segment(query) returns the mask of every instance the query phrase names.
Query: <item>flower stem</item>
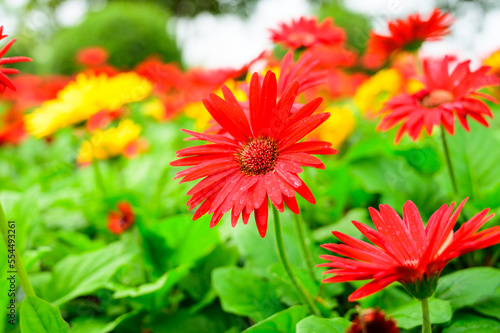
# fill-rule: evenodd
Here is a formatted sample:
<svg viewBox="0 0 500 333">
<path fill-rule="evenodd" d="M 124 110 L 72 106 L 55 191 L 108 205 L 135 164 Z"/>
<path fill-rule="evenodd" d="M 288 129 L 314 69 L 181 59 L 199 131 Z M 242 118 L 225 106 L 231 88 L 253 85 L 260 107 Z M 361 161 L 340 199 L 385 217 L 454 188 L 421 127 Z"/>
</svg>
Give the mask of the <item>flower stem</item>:
<svg viewBox="0 0 500 333">
<path fill-rule="evenodd" d="M 271 204 L 273 210 L 275 233 L 276 242 L 279 258 L 281 263 L 297 291 L 299 296 L 302 300 L 302 302 L 306 303 L 312 312 L 318 316 L 322 316 L 319 309 L 311 297 L 302 285 L 297 277 L 293 271 L 291 264 L 286 254 L 285 249 L 281 227 L 280 219 L 279 214 L 276 208 Z"/>
<path fill-rule="evenodd" d="M 9 243 L 9 239 L 14 239 L 9 237 L 9 232 L 10 228 L 1 204 L 0 202 L 0 228 L 8 253 L 12 252 L 12 248 L 14 248 L 14 253 L 15 267 L 18 279 L 23 290 L 26 296 L 36 296 L 35 292 L 30 282 L 29 278 L 18 251 L 15 241 Z"/>
<path fill-rule="evenodd" d="M 432 333 L 430 318 L 429 305 L 428 298 L 426 298 L 421 300 L 422 314 L 422 333 Z"/>
<path fill-rule="evenodd" d="M 106 189 L 104 185 L 104 181 L 98 164 L 99 163 L 97 159 L 95 157 L 92 162 L 94 174 L 94 178 L 96 186 L 101 192 L 104 196 L 106 193 Z"/>
<path fill-rule="evenodd" d="M 441 135 L 442 143 L 444 151 L 449 174 L 454 194 L 458 194 L 457 184 L 456 181 L 452 164 L 448 147 L 446 138 L 446 134 L 444 129 L 441 125 Z"/>
<path fill-rule="evenodd" d="M 300 216 L 294 214 L 294 219 L 296 228 L 297 236 L 302 253 L 306 261 L 306 265 L 308 273 L 313 281 L 317 281 L 314 272 L 314 264 L 312 255 L 309 248 L 306 243 L 305 230 L 304 232 L 303 221 L 301 221 Z"/>
</svg>

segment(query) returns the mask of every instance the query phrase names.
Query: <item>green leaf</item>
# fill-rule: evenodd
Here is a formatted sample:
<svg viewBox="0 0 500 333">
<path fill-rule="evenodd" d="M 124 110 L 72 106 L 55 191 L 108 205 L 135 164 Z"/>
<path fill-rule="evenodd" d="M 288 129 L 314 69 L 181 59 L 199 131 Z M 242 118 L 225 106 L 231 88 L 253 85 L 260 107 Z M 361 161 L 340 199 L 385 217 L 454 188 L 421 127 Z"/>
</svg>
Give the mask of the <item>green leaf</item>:
<svg viewBox="0 0 500 333">
<path fill-rule="evenodd" d="M 390 316 L 396 321 L 398 327 L 408 329 L 422 325 L 422 314 L 420 301 L 413 299 L 405 305 L 387 313 Z M 432 324 L 437 324 L 449 321 L 452 317 L 452 310 L 449 302 L 434 298 L 430 298 L 429 300 L 430 320 Z"/>
<path fill-rule="evenodd" d="M 474 310 L 480 313 L 497 319 L 500 320 L 500 294 L 498 291 L 497 294 L 480 301 L 474 305 Z"/>
<path fill-rule="evenodd" d="M 72 255 L 68 256 L 59 262 L 54 268 L 52 276 L 50 280 L 44 289 L 45 298 L 57 305 L 62 304 L 76 297 L 94 292 L 98 289 L 104 287 L 119 268 L 129 263 L 138 252 L 138 248 L 124 242 L 115 242 L 99 250 L 78 255 Z"/>
<path fill-rule="evenodd" d="M 295 306 L 275 314 L 244 331 L 246 333 L 294 333 L 297 323 L 308 315 L 308 311 L 307 307 L 303 306 Z"/>
<path fill-rule="evenodd" d="M 219 267 L 236 265 L 239 257 L 239 253 L 235 247 L 230 247 L 224 244 L 220 244 L 210 255 L 198 260 L 195 267 L 190 271 L 189 275 L 184 278 L 180 281 L 180 287 L 184 290 L 188 292 L 191 297 L 197 300 L 201 300 L 212 288 L 211 279 L 211 273 L 214 269 Z"/>
<path fill-rule="evenodd" d="M 86 333 L 90 332 L 95 333 L 107 333 L 112 331 L 121 323 L 125 320 L 134 316 L 139 312 L 137 310 L 132 312 L 123 314 L 116 318 L 115 319 L 102 317 L 94 318 L 96 317 L 90 317 L 78 316 L 75 320 L 71 322 L 71 333 Z"/>
<path fill-rule="evenodd" d="M 247 316 L 258 322 L 284 309 L 283 308 L 276 291 L 270 283 L 262 278 L 255 275 L 251 270 L 234 267 L 219 268 L 213 271 L 212 276 L 213 286 L 219 296 L 222 307 L 225 311 L 243 316 Z"/>
<path fill-rule="evenodd" d="M 467 313 L 460 313 L 454 319 L 452 325 L 442 331 L 444 333 L 500 333 L 500 322 L 493 319 L 484 318 L 473 314 Z"/>
<path fill-rule="evenodd" d="M 154 282 L 147 284 L 143 284 L 137 287 L 130 287 L 119 289 L 113 294 L 113 298 L 117 299 L 124 298 L 128 297 L 133 298 L 146 295 L 157 292 L 160 290 L 164 293 L 168 292 L 177 282 L 187 275 L 189 269 L 189 265 L 184 265 L 172 270 L 167 272 L 161 277 Z"/>
<path fill-rule="evenodd" d="M 399 288 L 398 288 L 393 285 L 367 297 L 358 300 L 362 308 L 368 308 L 372 307 L 374 308 L 383 304 L 383 310 L 387 312 L 394 311 L 408 303 L 412 301 L 412 297 L 407 293 Z M 359 281 L 355 281 L 350 283 L 358 288 L 365 284 L 367 282 Z"/>
<path fill-rule="evenodd" d="M 449 301 L 454 310 L 467 306 L 472 306 L 480 299 L 486 296 L 493 295 L 500 286 L 500 269 L 488 267 L 479 267 L 466 269 L 452 273 L 440 278 L 434 297 Z"/>
<path fill-rule="evenodd" d="M 347 320 L 343 318 L 339 317 L 331 319 L 324 318 L 320 318 L 315 316 L 309 316 L 298 323 L 296 327 L 296 333 L 326 333 L 324 332 L 332 333 L 344 333 L 351 323 Z"/>
<path fill-rule="evenodd" d="M 63 320 L 59 309 L 42 299 L 35 296 L 27 296 L 22 303 L 20 313 L 20 320 L 21 332 L 32 333 L 30 332 L 43 333 L 61 333 L 69 332 L 69 325 Z"/>
<path fill-rule="evenodd" d="M 471 201 L 485 193 L 500 184 L 500 167 L 498 167 L 498 154 L 491 152 L 497 152 L 500 145 L 500 141 L 495 135 L 495 131 L 484 127 L 474 122 L 470 122 L 470 133 L 459 127 L 453 136 L 447 135 L 448 144 L 456 178 L 458 181 L 459 192 L 471 197 Z"/>
</svg>

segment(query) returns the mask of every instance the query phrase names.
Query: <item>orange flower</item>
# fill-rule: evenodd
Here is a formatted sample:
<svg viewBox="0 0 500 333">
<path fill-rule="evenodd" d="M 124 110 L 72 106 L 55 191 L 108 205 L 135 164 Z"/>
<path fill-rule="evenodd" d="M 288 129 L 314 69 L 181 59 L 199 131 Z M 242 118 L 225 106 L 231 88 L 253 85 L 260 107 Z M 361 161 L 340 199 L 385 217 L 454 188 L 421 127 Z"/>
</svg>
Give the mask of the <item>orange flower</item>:
<svg viewBox="0 0 500 333">
<path fill-rule="evenodd" d="M 390 34 L 386 37 L 372 32 L 369 42 L 366 56 L 367 66 L 372 67 L 376 67 L 382 64 L 392 53 L 405 50 L 412 52 L 418 50 L 424 41 L 440 40 L 444 36 L 449 33 L 449 29 L 453 21 L 449 14 L 441 12 L 439 9 L 434 9 L 427 20 L 423 20 L 419 13 L 408 16 L 406 20 L 396 19 L 398 20 L 388 22 Z"/>
<path fill-rule="evenodd" d="M 110 211 L 107 218 L 108 220 L 108 228 L 112 233 L 117 234 L 121 234 L 132 226 L 135 220 L 135 215 L 131 206 L 129 202 L 123 201 L 117 204 L 118 211 Z"/>
</svg>

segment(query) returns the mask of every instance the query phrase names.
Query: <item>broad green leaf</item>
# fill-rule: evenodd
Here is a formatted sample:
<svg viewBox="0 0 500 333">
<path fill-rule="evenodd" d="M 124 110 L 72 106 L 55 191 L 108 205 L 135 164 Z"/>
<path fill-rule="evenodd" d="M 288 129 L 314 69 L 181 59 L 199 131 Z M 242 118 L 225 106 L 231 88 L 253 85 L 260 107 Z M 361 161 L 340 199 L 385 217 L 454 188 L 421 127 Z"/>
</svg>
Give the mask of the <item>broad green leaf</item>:
<svg viewBox="0 0 500 333">
<path fill-rule="evenodd" d="M 338 240 L 332 235 L 332 231 L 338 231 L 346 234 L 356 238 L 362 238 L 362 233 L 356 228 L 352 222 L 353 220 L 360 222 L 364 224 L 370 225 L 371 223 L 368 216 L 368 210 L 365 208 L 356 208 L 351 210 L 346 214 L 338 221 L 332 224 L 325 226 L 319 228 L 313 231 L 313 237 L 316 241 L 321 242 L 325 241 L 332 242 Z"/>
<path fill-rule="evenodd" d="M 257 271 L 262 275 L 268 274 L 268 268 L 279 261 L 275 240 L 274 229 L 270 223 L 268 227 L 266 237 L 261 238 L 254 223 L 249 223 L 246 225 L 239 223 L 236 227 L 231 229 L 231 233 L 239 250 L 240 254 L 246 258 L 246 265 Z M 301 270 L 306 270 L 306 262 L 303 257 L 298 243 L 293 216 L 288 212 L 280 214 L 284 242 L 288 257 L 293 266 Z M 318 246 L 314 246 L 314 242 L 310 242 L 310 247 L 312 251 L 313 260 L 315 264 L 319 264 L 321 261 L 318 257 L 320 249 Z M 319 274 L 320 270 L 315 271 Z M 231 228 L 230 222 L 228 228 Z"/>
<path fill-rule="evenodd" d="M 160 313 L 154 314 L 148 327 L 154 332 L 183 333 L 207 333 L 224 332 L 231 327 L 244 325 L 241 320 L 241 319 L 229 314 L 225 313 L 217 306 L 213 306 L 199 313 L 194 314 L 184 308 L 171 315 Z"/>
<path fill-rule="evenodd" d="M 275 314 L 244 331 L 246 333 L 294 333 L 297 323 L 308 315 L 308 311 L 307 307 L 303 306 L 294 306 Z"/>
<path fill-rule="evenodd" d="M 479 300 L 486 296 L 493 295 L 500 286 L 500 269 L 488 267 L 479 267 L 461 270 L 450 274 L 440 278 L 434 297 L 449 301 L 454 310 L 467 306 L 473 306 Z"/>
<path fill-rule="evenodd" d="M 211 279 L 211 272 L 216 268 L 226 266 L 231 266 L 236 264 L 239 257 L 239 253 L 235 247 L 230 247 L 224 244 L 220 244 L 216 249 L 207 256 L 198 261 L 188 275 L 180 281 L 180 287 L 188 292 L 190 296 L 197 300 L 201 300 L 212 288 Z"/>
<path fill-rule="evenodd" d="M 132 312 L 123 314 L 118 317 L 114 319 L 110 318 L 90 317 L 82 317 L 84 316 L 77 317 L 77 319 L 71 322 L 71 333 L 106 333 L 111 332 L 121 323 L 125 320 L 134 316 L 139 312 L 137 310 Z"/>
<path fill-rule="evenodd" d="M 124 298 L 128 297 L 133 298 L 146 295 L 157 292 L 160 290 L 164 293 L 168 292 L 177 282 L 187 275 L 189 269 L 189 265 L 184 265 L 172 270 L 167 272 L 161 277 L 153 283 L 143 284 L 139 286 L 135 287 L 120 288 L 113 294 L 113 298 L 117 299 Z"/>
<path fill-rule="evenodd" d="M 498 291 L 496 294 L 490 297 L 488 297 L 483 300 L 481 300 L 474 305 L 473 309 L 478 312 L 487 316 L 493 317 L 499 320 L 500 320 L 500 294 Z"/>
<path fill-rule="evenodd" d="M 61 316 L 60 310 L 56 307 L 47 302 L 42 299 L 35 296 L 27 296 L 22 303 L 20 313 L 20 320 L 21 332 L 30 333 L 34 332 L 39 333 L 64 333 L 69 332 L 69 325 L 65 322 Z"/>
<path fill-rule="evenodd" d="M 389 312 L 386 313 L 396 321 L 398 327 L 408 329 L 422 325 L 422 314 L 420 301 L 413 299 L 405 305 Z M 450 320 L 452 316 L 452 310 L 449 302 L 434 298 L 430 298 L 429 302 L 430 320 L 432 324 L 444 323 Z"/>
<path fill-rule="evenodd" d="M 498 167 L 498 152 L 498 148 L 500 145 L 500 140 L 495 135 L 495 131 L 484 127 L 471 120 L 470 125 L 471 130 L 470 133 L 459 127 L 453 136 L 447 135 L 448 144 L 452 161 L 460 192 L 468 196 L 473 200 L 477 197 L 481 197 L 483 193 L 499 185 L 500 183 L 500 167 Z"/>
<path fill-rule="evenodd" d="M 500 333 L 500 322 L 493 319 L 486 318 L 469 313 L 460 313 L 455 316 L 451 325 L 442 331 L 444 333 Z"/>
<path fill-rule="evenodd" d="M 72 255 L 68 256 L 59 262 L 54 268 L 52 276 L 44 290 L 45 297 L 53 303 L 59 305 L 79 296 L 88 294 L 93 292 L 100 288 L 104 287 L 119 268 L 129 263 L 132 258 L 138 253 L 138 248 L 122 242 L 115 242 L 101 249 L 79 255 Z"/>
<path fill-rule="evenodd" d="M 169 217 L 152 227 L 150 231 L 154 232 L 159 236 L 165 239 L 168 247 L 173 250 L 171 255 L 168 259 L 172 266 L 176 266 L 193 262 L 207 255 L 214 250 L 219 242 L 218 236 L 216 232 L 211 232 L 209 228 L 209 216 L 204 216 L 196 221 L 192 221 L 192 214 L 182 214 Z"/>
<path fill-rule="evenodd" d="M 225 311 L 243 316 L 247 316 L 258 322 L 284 309 L 283 308 L 276 291 L 270 283 L 262 278 L 257 276 L 249 269 L 243 269 L 235 267 L 219 268 L 213 271 L 212 276 L 213 286 L 219 296 L 222 307 Z"/>
<path fill-rule="evenodd" d="M 309 316 L 298 323 L 296 327 L 296 333 L 326 333 L 324 332 L 332 333 L 344 333 L 351 323 L 347 320 L 343 318 L 339 317 L 331 319 L 324 318 L 320 318 L 315 316 Z"/>
<path fill-rule="evenodd" d="M 379 307 L 383 304 L 383 310 L 387 312 L 394 311 L 399 308 L 404 306 L 413 300 L 411 296 L 410 296 L 404 291 L 392 285 L 374 294 L 364 298 L 358 300 L 362 308 Z M 358 288 L 365 284 L 366 282 L 350 282 Z"/>
</svg>

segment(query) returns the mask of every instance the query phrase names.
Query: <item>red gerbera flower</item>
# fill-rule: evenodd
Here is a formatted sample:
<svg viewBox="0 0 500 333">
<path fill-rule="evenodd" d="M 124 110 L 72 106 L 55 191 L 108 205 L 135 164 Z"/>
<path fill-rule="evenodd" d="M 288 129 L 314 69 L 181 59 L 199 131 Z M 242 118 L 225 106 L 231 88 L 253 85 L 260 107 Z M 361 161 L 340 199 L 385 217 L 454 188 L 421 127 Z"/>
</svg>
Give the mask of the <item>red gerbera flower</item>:
<svg viewBox="0 0 500 333">
<path fill-rule="evenodd" d="M 384 312 L 378 309 L 366 309 L 361 311 L 360 311 L 359 315 L 354 319 L 351 325 L 347 330 L 346 333 L 400 333 L 400 331 L 397 327 L 395 321 L 390 318 L 387 318 Z"/>
<path fill-rule="evenodd" d="M 296 49 L 301 47 L 308 48 L 317 45 L 341 45 L 345 40 L 345 34 L 344 30 L 338 27 L 334 26 L 331 18 L 324 19 L 322 23 L 318 23 L 317 18 L 314 17 L 309 19 L 302 17 L 298 20 L 292 19 L 291 25 L 282 22 L 279 26 L 279 29 L 270 29 L 271 34 L 271 38 L 274 43 L 282 43 L 291 48 Z"/>
<path fill-rule="evenodd" d="M 500 226 L 478 231 L 495 214 L 487 215 L 490 209 L 485 209 L 466 222 L 455 232 L 453 230 L 460 212 L 467 199 L 465 199 L 453 213 L 454 203 L 449 206 L 445 204 L 431 216 L 425 228 L 416 206 L 409 200 L 403 207 L 403 219 L 388 205 L 379 205 L 380 212 L 370 207 L 369 212 L 377 230 L 372 229 L 363 224 L 353 221 L 356 227 L 373 245 L 336 231 L 332 233 L 345 244 L 326 244 L 321 247 L 348 258 L 329 255 L 319 256 L 331 262 L 318 265 L 333 268 L 323 273 L 336 275 L 322 282 L 345 282 L 359 280 L 373 280 L 357 290 L 348 297 L 351 302 L 374 293 L 397 281 L 401 283 L 412 297 L 423 299 L 431 296 L 435 289 L 439 275 L 449 261 L 463 254 L 500 243 Z"/>
<path fill-rule="evenodd" d="M 384 36 L 371 32 L 371 36 L 368 43 L 367 52 L 368 58 L 373 62 L 376 57 L 378 63 L 383 62 L 392 52 L 405 50 L 410 51 L 414 51 L 420 48 L 421 44 L 425 41 L 439 40 L 444 36 L 450 32 L 450 27 L 453 21 L 452 17 L 447 13 L 443 13 L 438 9 L 434 9 L 427 20 L 423 20 L 419 13 L 415 14 L 409 15 L 406 20 L 397 19 L 388 23 L 390 33 L 389 36 Z"/>
<path fill-rule="evenodd" d="M 0 51 L 0 93 L 4 92 L 6 88 L 9 88 L 15 92 L 16 88 L 12 81 L 6 76 L 9 74 L 16 74 L 20 71 L 16 69 L 2 68 L 3 65 L 21 62 L 29 62 L 33 60 L 27 57 L 18 57 L 2 58 L 9 50 L 17 39 L 13 39 L 4 46 Z M 0 26 L 0 40 L 4 39 L 9 35 L 3 35 L 3 26 Z"/>
<path fill-rule="evenodd" d="M 129 202 L 124 201 L 117 203 L 118 212 L 112 210 L 108 215 L 108 229 L 115 234 L 121 234 L 132 226 L 135 219 L 135 215 L 131 206 Z"/>
<path fill-rule="evenodd" d="M 203 102 L 208 111 L 218 123 L 226 131 L 226 135 L 204 134 L 183 130 L 194 137 L 190 140 L 204 140 L 213 144 L 186 148 L 177 152 L 177 156 L 184 157 L 170 164 L 174 166 L 192 166 L 178 173 L 175 178 L 184 177 L 181 183 L 206 177 L 187 193 L 192 196 L 188 202 L 191 209 L 201 204 L 194 216 L 194 220 L 207 213 L 213 213 L 210 226 L 215 226 L 226 212 L 232 210 L 231 217 L 233 228 L 241 214 L 244 223 L 248 223 L 249 215 L 255 210 L 255 219 L 260 235 L 264 237 L 267 229 L 268 213 L 268 198 L 281 213 L 286 205 L 297 215 L 299 210 L 295 197 L 295 191 L 314 205 L 315 201 L 313 194 L 297 174 L 302 172 L 302 165 L 323 169 L 325 164 L 311 154 L 324 155 L 336 153 L 330 143 L 319 141 L 298 143 L 298 141 L 321 124 L 329 117 L 328 113 L 313 114 L 323 99 L 318 98 L 305 105 L 290 117 L 290 113 L 300 84 L 295 80 L 290 83 L 277 102 L 277 83 L 275 74 L 268 70 L 261 86 L 259 75 L 254 73 L 251 80 L 249 92 L 249 116 L 246 116 L 241 106 L 228 88 L 222 87 L 225 100 L 212 93 Z"/>
<path fill-rule="evenodd" d="M 396 96 L 387 102 L 381 112 L 383 115 L 377 129 L 384 131 L 391 129 L 399 123 L 403 123 L 396 136 L 395 143 L 399 142 L 405 131 L 415 141 L 423 129 L 430 135 L 434 126 L 443 125 L 447 132 L 453 135 L 454 131 L 455 114 L 463 127 L 469 132 L 469 128 L 466 117 L 469 116 L 488 128 L 488 124 L 484 116 L 492 117 L 492 113 L 486 104 L 477 97 L 496 102 L 495 98 L 476 91 L 483 87 L 500 83 L 500 80 L 494 76 L 487 74 L 489 67 L 482 67 L 472 73 L 469 68 L 470 61 L 459 63 L 453 71 L 449 74 L 449 58 L 445 57 L 441 60 L 425 60 L 423 66 L 424 76 L 423 81 L 425 88 L 412 95 L 405 93 Z"/>
</svg>

